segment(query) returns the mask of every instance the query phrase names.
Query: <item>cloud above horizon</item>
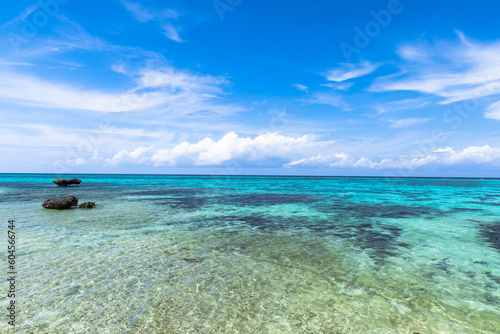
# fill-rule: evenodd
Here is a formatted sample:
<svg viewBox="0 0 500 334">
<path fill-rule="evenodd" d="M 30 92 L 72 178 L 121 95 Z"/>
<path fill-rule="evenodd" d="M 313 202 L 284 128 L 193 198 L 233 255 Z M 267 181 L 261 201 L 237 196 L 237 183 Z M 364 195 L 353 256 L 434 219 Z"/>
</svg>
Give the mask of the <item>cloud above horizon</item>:
<svg viewBox="0 0 500 334">
<path fill-rule="evenodd" d="M 500 166 L 500 147 L 496 148 L 485 145 L 480 147 L 476 146 L 471 146 L 460 150 L 456 150 L 450 147 L 434 150 L 432 153 L 424 155 L 404 156 L 396 159 L 392 158 L 385 158 L 378 161 L 373 161 L 369 158 L 365 157 L 355 157 L 349 154 L 341 153 L 326 155 L 318 155 L 293 161 L 285 165 L 287 167 L 326 167 L 333 168 L 337 167 L 348 168 L 389 169 L 396 169 L 415 170 L 426 166 L 433 165 L 449 166 L 463 164 L 490 164 L 496 166 Z"/>
<path fill-rule="evenodd" d="M 169 166 L 219 166 L 234 161 L 243 166 L 258 166 L 263 164 L 268 167 L 301 168 L 341 168 L 383 170 L 414 170 L 430 166 L 486 165 L 500 166 L 500 147 L 492 147 L 488 145 L 478 146 L 471 146 L 458 150 L 449 147 L 436 149 L 427 154 L 417 154 L 397 157 L 391 156 L 377 160 L 365 156 L 357 157 L 343 152 L 327 154 L 322 153 L 307 157 L 310 150 L 320 147 L 322 152 L 335 151 L 335 144 L 330 141 L 321 141 L 310 135 L 305 135 L 298 137 L 283 136 L 277 133 L 267 133 L 253 137 L 242 137 L 231 131 L 218 140 L 208 137 L 193 143 L 186 141 L 180 143 L 169 149 L 153 149 L 158 145 L 142 146 L 129 150 L 121 150 L 108 159 L 99 158 L 95 150 L 91 159 L 76 157 L 66 161 L 67 165 L 81 165 L 98 161 L 112 166 L 134 164 L 138 165 Z"/>
<path fill-rule="evenodd" d="M 171 149 L 165 149 L 157 151 L 152 157 L 151 160 L 156 166 L 165 165 L 193 164 L 197 166 L 216 165 L 232 160 L 237 160 L 241 163 L 248 162 L 260 164 L 270 159 L 286 160 L 289 155 L 294 154 L 307 148 L 325 144 L 325 142 L 316 141 L 312 135 L 304 135 L 300 137 L 292 137 L 280 135 L 277 133 L 267 133 L 253 138 L 245 137 L 241 137 L 233 131 L 224 135 L 220 140 L 216 141 L 208 137 L 196 143 L 183 142 Z"/>
<path fill-rule="evenodd" d="M 106 159 L 106 163 L 114 165 L 133 162 L 134 163 L 141 163 L 145 162 L 149 159 L 143 156 L 146 152 L 150 151 L 156 146 L 154 144 L 148 147 L 140 147 L 131 152 L 124 150 L 120 151 L 110 159 Z"/>
</svg>

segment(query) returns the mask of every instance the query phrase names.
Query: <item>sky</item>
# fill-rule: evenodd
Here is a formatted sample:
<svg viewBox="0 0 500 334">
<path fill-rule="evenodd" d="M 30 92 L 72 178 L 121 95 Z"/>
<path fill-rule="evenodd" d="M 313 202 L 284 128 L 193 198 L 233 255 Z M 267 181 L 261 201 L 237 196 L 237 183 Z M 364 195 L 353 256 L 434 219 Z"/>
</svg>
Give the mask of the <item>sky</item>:
<svg viewBox="0 0 500 334">
<path fill-rule="evenodd" d="M 0 19 L 0 173 L 98 173 L 137 174 L 276 175 L 500 177 L 500 3 L 496 1 L 437 1 L 417 0 L 330 1 L 196 0 L 175 1 L 145 0 L 59 0 L 21 1 L 3 3 Z"/>
</svg>

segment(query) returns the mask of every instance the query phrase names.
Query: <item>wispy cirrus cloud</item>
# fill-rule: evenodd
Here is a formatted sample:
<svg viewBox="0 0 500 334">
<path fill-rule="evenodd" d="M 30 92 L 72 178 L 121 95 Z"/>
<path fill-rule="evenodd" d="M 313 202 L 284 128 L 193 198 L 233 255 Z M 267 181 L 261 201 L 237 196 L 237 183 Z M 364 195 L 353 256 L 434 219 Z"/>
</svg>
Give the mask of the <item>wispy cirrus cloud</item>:
<svg viewBox="0 0 500 334">
<path fill-rule="evenodd" d="M 378 114 L 382 114 L 394 112 L 398 111 L 411 109 L 414 110 L 424 107 L 430 103 L 429 99 L 425 98 L 413 98 L 409 99 L 395 100 L 388 101 L 384 103 L 379 103 L 375 104 L 373 108 L 377 110 Z"/>
<path fill-rule="evenodd" d="M 404 118 L 406 119 L 393 120 L 389 120 L 390 124 L 391 122 L 390 128 L 396 129 L 409 127 L 413 125 L 422 124 L 427 122 L 432 119 L 428 118 Z"/>
<path fill-rule="evenodd" d="M 321 86 L 330 88 L 337 91 L 342 91 L 347 90 L 354 85 L 354 82 L 344 82 L 340 83 L 331 83 L 321 84 Z"/>
<path fill-rule="evenodd" d="M 363 61 L 363 62 L 355 64 L 349 63 L 342 63 L 340 68 L 331 69 L 325 73 L 325 76 L 328 81 L 341 82 L 360 77 L 367 75 L 375 71 L 380 65 L 372 63 L 367 61 Z"/>
<path fill-rule="evenodd" d="M 230 83 L 226 78 L 221 76 L 217 77 L 209 75 L 199 75 L 175 69 L 172 67 L 162 67 L 158 68 L 146 68 L 139 71 L 137 80 L 140 87 L 146 87 L 153 88 L 164 87 L 172 90 L 191 91 L 200 91 L 216 93 L 222 93 L 221 87 Z"/>
<path fill-rule="evenodd" d="M 351 109 L 348 104 L 345 100 L 344 96 L 338 93 L 334 92 L 326 92 L 316 91 L 307 97 L 299 100 L 302 102 L 308 104 L 322 104 L 331 106 L 339 108 L 344 111 L 347 111 Z"/>
<path fill-rule="evenodd" d="M 140 22 L 156 21 L 159 22 L 163 30 L 162 34 L 171 40 L 180 43 L 186 42 L 179 35 L 181 28 L 174 26 L 170 20 L 177 19 L 182 16 L 182 14 L 172 9 L 156 10 L 150 9 L 145 7 L 140 4 L 131 1 L 123 0 L 121 2 L 126 9 Z"/>
<path fill-rule="evenodd" d="M 142 22 L 155 21 L 159 21 L 181 17 L 180 13 L 176 11 L 171 9 L 157 10 L 149 9 L 138 3 L 133 2 L 125 0 L 121 1 L 121 3 L 138 21 Z"/>
<path fill-rule="evenodd" d="M 17 16 L 11 20 L 3 24 L 2 27 L 4 28 L 17 23 L 20 22 L 24 21 L 26 18 L 36 10 L 40 7 L 37 5 L 31 5 L 25 9 Z"/>
<path fill-rule="evenodd" d="M 126 90 L 116 90 L 112 92 L 102 89 L 79 87 L 68 83 L 55 80 L 49 80 L 21 73 L 8 67 L 0 70 L 0 75 L 5 79 L 0 82 L 0 99 L 13 104 L 49 109 L 86 110 L 104 112 L 113 112 L 134 111 L 155 109 L 173 116 L 185 115 L 200 112 L 206 114 L 231 114 L 243 109 L 221 102 L 220 95 L 224 93 L 225 88 L 230 84 L 227 78 L 194 73 L 169 66 L 156 66 L 152 65 L 127 74 L 136 83 Z"/>
<path fill-rule="evenodd" d="M 101 38 L 89 34 L 81 25 L 74 21 L 63 15 L 58 15 L 58 20 L 62 23 L 53 30 L 60 37 L 49 40 L 54 44 L 50 46 L 61 47 L 68 50 L 77 49 L 95 50 L 104 49 L 108 49 L 112 46 Z"/>
<path fill-rule="evenodd" d="M 202 111 L 216 114 L 236 112 L 241 109 L 220 103 L 217 94 L 223 93 L 223 87 L 229 83 L 226 78 L 195 74 L 169 67 L 162 67 L 152 69 L 148 68 L 140 71 L 136 76 L 137 84 L 129 89 L 112 93 L 95 89 L 87 89 L 56 81 L 49 81 L 30 75 L 21 74 L 14 71 L 0 71 L 0 75 L 6 79 L 0 82 L 0 98 L 14 104 L 31 106 L 41 108 L 51 108 L 73 110 L 85 110 L 105 112 L 117 112 L 147 110 L 153 108 L 162 108 L 164 112 L 180 115 Z"/>
<path fill-rule="evenodd" d="M 419 44 L 409 44 L 399 47 L 398 53 L 402 61 L 400 65 L 400 73 L 384 77 L 378 78 L 371 87 L 371 91 L 379 92 L 400 91 L 412 91 L 442 97 L 441 104 L 445 104 L 477 98 L 496 95 L 500 94 L 500 64 L 497 59 L 500 52 L 500 42 L 474 42 L 467 39 L 462 33 L 458 31 L 459 41 L 452 43 L 438 42 L 434 44 L 423 43 Z M 496 118 L 496 112 L 491 112 L 492 106 L 485 116 L 491 118 Z"/>
<path fill-rule="evenodd" d="M 490 105 L 485 114 L 485 118 L 492 119 L 500 120 L 500 101 L 495 103 L 494 103 L 491 105 Z"/>
<path fill-rule="evenodd" d="M 25 75 L 12 72 L 0 72 L 2 76 L 8 79 L 0 81 L 0 98 L 10 103 L 41 108 L 51 108 L 73 110 L 85 110 L 107 112 L 132 111 L 150 108 L 166 102 L 168 97 L 157 92 L 145 93 L 137 93 L 132 90 L 127 92 L 117 93 L 108 93 L 93 89 L 89 89 L 77 88 L 69 84 L 56 82 L 52 82 L 29 75 Z M 134 101 L 134 103 L 125 103 L 126 100 Z"/>
<path fill-rule="evenodd" d="M 127 49 L 124 47 L 118 47 L 107 42 L 103 39 L 88 33 L 81 25 L 65 16 L 60 14 L 52 19 L 50 29 L 51 35 L 38 34 L 36 39 L 30 40 L 30 42 L 24 46 L 22 55 L 16 55 L 17 59 L 31 59 L 36 62 L 45 57 L 51 57 L 65 53 L 73 52 L 78 50 L 101 51 L 106 52 L 120 49 L 124 53 Z"/>
<path fill-rule="evenodd" d="M 322 74 L 329 82 L 319 85 L 322 87 L 328 87 L 329 91 L 323 88 L 311 92 L 307 97 L 300 99 L 301 102 L 308 104 L 321 104 L 328 105 L 342 109 L 344 111 L 352 110 L 351 105 L 346 100 L 347 95 L 345 93 L 356 83 L 353 81 L 349 81 L 369 74 L 376 70 L 381 65 L 368 62 L 369 61 L 365 61 L 355 64 L 347 64 L 343 63 L 339 68 L 332 69 Z M 300 89 L 307 92 L 309 90 Z M 300 88 L 296 84 L 296 88 Z"/>
<path fill-rule="evenodd" d="M 293 86 L 297 89 L 301 91 L 307 92 L 309 89 L 310 88 L 302 84 L 294 84 Z"/>
<path fill-rule="evenodd" d="M 0 67 L 4 67 L 19 66 L 36 66 L 36 65 L 31 63 L 25 62 L 8 61 L 4 61 L 0 59 Z"/>
<path fill-rule="evenodd" d="M 212 113 L 231 113 L 232 107 L 221 104 L 216 95 L 223 93 L 224 87 L 229 84 L 228 80 L 222 77 L 198 74 L 164 65 L 165 61 L 162 57 L 154 53 L 128 49 L 111 44 L 99 38 L 91 36 L 78 24 L 62 16 L 57 18 L 63 26 L 55 28 L 58 32 L 58 38 L 53 37 L 44 41 L 44 47 L 52 53 L 63 53 L 82 49 L 94 52 L 103 52 L 115 54 L 123 59 L 121 63 L 110 67 L 115 71 L 128 76 L 137 85 L 131 85 L 127 90 L 121 89 L 112 91 L 93 88 L 87 88 L 67 82 L 59 82 L 55 79 L 49 80 L 14 69 L 19 65 L 30 65 L 29 62 L 14 62 L 4 59 L 0 64 L 0 72 L 5 79 L 0 82 L 0 97 L 9 103 L 34 106 L 41 108 L 52 108 L 74 110 L 86 110 L 107 112 L 144 110 L 165 105 L 165 111 L 174 114 L 181 112 L 192 113 L 201 110 Z M 35 55 L 27 51 L 26 59 L 41 57 L 39 48 Z M 130 52 L 130 60 L 125 58 Z M 138 63 L 138 59 L 144 60 Z"/>
<path fill-rule="evenodd" d="M 182 43 L 186 41 L 179 37 L 180 28 L 178 28 L 169 23 L 167 24 L 162 25 L 163 30 L 164 30 L 163 34 L 168 38 L 176 42 Z"/>
<path fill-rule="evenodd" d="M 167 113 L 173 117 L 201 112 L 205 115 L 228 114 L 238 112 L 242 108 L 222 103 L 220 97 L 231 83 L 224 77 L 197 73 L 173 67 L 160 55 L 154 52 L 112 44 L 103 39 L 91 35 L 80 25 L 60 14 L 56 19 L 57 24 L 54 28 L 55 34 L 49 38 L 41 38 L 29 48 L 24 56 L 27 60 L 63 54 L 70 54 L 75 51 L 84 50 L 98 54 L 112 55 L 112 59 L 119 59 L 119 62 L 110 65 L 111 70 L 127 77 L 129 86 L 111 89 L 92 87 L 69 81 L 62 81 L 55 78 L 48 79 L 46 75 L 18 69 L 19 65 L 31 65 L 29 61 L 24 62 L 4 60 L 0 60 L 0 74 L 5 79 L 0 82 L 0 98 L 11 104 L 48 109 L 85 110 L 103 112 L 123 112 L 155 109 L 163 113 Z M 69 69 L 56 64 L 46 69 Z M 76 67 L 64 60 L 58 60 L 59 64 Z M 84 64 L 77 64 L 83 68 Z"/>
</svg>

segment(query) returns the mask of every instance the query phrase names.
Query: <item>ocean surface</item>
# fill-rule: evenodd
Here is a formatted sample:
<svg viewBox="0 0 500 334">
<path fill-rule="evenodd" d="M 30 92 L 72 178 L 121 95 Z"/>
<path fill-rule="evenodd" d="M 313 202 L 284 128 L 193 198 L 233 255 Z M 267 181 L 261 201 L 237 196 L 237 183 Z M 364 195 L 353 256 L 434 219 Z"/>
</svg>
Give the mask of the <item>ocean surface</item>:
<svg viewBox="0 0 500 334">
<path fill-rule="evenodd" d="M 81 185 L 62 188 L 51 183 L 55 175 L 0 174 L 0 203 L 2 264 L 0 333 L 372 333 L 500 333 L 500 180 L 488 179 L 349 178 L 323 177 L 244 177 L 109 175 L 70 175 L 84 180 Z M 7 221 L 16 220 L 16 304 L 17 316 L 15 330 L 7 324 Z M 95 209 L 47 210 L 40 206 L 45 199 L 74 195 L 80 202 L 93 201 L 98 205 Z"/>
</svg>

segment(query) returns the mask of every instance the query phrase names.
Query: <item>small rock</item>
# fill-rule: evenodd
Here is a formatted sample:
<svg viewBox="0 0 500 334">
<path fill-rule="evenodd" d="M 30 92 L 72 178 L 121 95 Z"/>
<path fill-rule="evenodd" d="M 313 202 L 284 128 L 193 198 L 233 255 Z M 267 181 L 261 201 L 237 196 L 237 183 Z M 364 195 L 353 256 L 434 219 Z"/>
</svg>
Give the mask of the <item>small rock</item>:
<svg viewBox="0 0 500 334">
<path fill-rule="evenodd" d="M 95 206 L 95 202 L 87 202 L 80 204 L 79 208 L 82 209 L 87 209 L 94 208 Z"/>
<path fill-rule="evenodd" d="M 78 204 L 78 200 L 76 197 L 72 196 L 68 196 L 66 197 L 50 199 L 46 200 L 42 205 L 44 208 L 49 209 L 57 209 L 55 210 L 69 209 L 73 206 L 79 205 Z"/>
<path fill-rule="evenodd" d="M 51 181 L 61 187 L 64 187 L 73 184 L 79 184 L 83 181 L 81 180 L 76 178 L 68 179 L 57 178 L 55 181 Z"/>
</svg>

